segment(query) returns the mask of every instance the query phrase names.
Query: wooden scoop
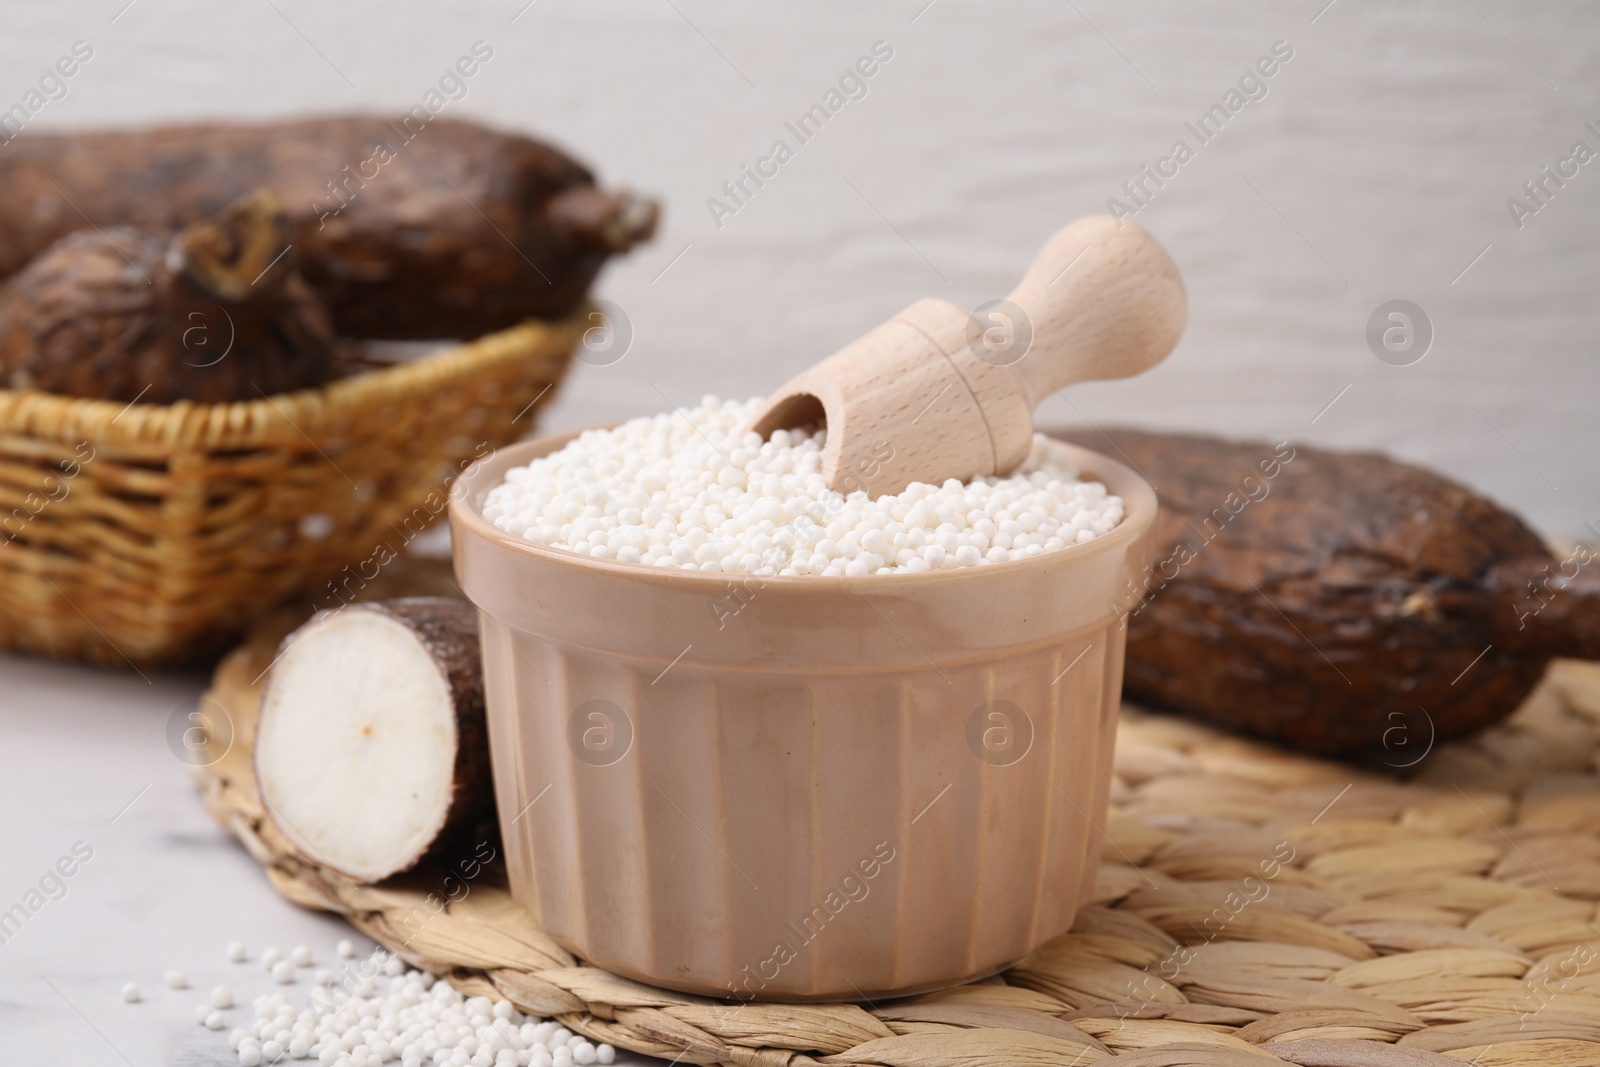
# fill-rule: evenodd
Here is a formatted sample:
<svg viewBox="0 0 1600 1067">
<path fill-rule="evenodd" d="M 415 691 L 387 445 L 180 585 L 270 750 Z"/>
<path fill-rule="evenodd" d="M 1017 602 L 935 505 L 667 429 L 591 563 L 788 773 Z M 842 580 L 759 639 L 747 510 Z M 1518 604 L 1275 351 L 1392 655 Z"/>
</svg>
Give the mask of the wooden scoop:
<svg viewBox="0 0 1600 1067">
<path fill-rule="evenodd" d="M 845 492 L 864 490 L 874 496 L 900 492 L 911 483 L 1010 473 L 1031 451 L 1033 408 L 1054 390 L 1077 381 L 1130 377 L 1156 364 L 1171 351 L 1186 324 L 1187 300 L 1179 272 L 1163 248 L 1138 224 L 1097 215 L 1074 222 L 1049 239 L 1008 299 L 987 303 L 971 314 L 943 300 L 924 299 L 790 381 L 771 396 L 749 428 L 765 437 L 773 431 L 824 422 L 828 430 L 822 474 L 831 488 Z"/>
</svg>

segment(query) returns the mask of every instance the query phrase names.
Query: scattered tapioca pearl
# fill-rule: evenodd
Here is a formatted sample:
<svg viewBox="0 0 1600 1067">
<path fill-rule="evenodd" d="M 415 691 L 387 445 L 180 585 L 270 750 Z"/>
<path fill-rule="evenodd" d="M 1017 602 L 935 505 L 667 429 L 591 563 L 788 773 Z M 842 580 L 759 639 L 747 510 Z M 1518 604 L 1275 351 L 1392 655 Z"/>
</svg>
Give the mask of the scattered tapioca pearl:
<svg viewBox="0 0 1600 1067">
<path fill-rule="evenodd" d="M 228 961 L 234 963 L 244 963 L 247 959 L 247 951 L 246 946 L 243 941 L 236 940 L 229 943 L 226 949 L 226 953 Z"/>
<path fill-rule="evenodd" d="M 280 984 L 290 984 L 294 982 L 295 972 L 293 964 L 285 959 L 274 964 L 271 970 L 271 976 L 274 981 Z"/>
<path fill-rule="evenodd" d="M 304 945 L 298 945 L 293 948 L 290 954 L 290 959 L 295 967 L 304 968 L 310 967 L 313 962 L 313 955 L 311 949 Z"/>
<path fill-rule="evenodd" d="M 175 990 L 182 990 L 188 988 L 188 980 L 186 976 L 183 972 L 175 970 L 167 971 L 164 977 L 164 981 L 168 988 Z"/>
<path fill-rule="evenodd" d="M 130 982 L 123 985 L 121 992 L 122 1000 L 127 1003 L 138 1003 L 141 999 L 141 992 L 139 986 L 135 983 Z"/>
<path fill-rule="evenodd" d="M 256 1021 L 230 1039 L 230 1047 L 241 1056 L 240 1063 L 271 1064 L 284 1058 L 314 1060 L 329 1067 L 372 1067 L 397 1062 L 403 1067 L 455 1064 L 483 1067 L 556 1067 L 556 1063 L 575 1066 L 592 1055 L 594 1063 L 613 1063 L 615 1052 L 608 1046 L 594 1047 L 589 1041 L 552 1021 L 522 1015 L 511 1002 L 485 997 L 468 998 L 424 972 L 413 970 L 382 950 L 348 967 L 338 988 L 315 987 L 300 1009 L 282 991 L 260 995 L 250 1002 Z"/>
<path fill-rule="evenodd" d="M 211 991 L 209 1003 L 212 1008 L 224 1010 L 234 1007 L 234 995 L 232 989 L 227 986 L 217 986 Z"/>
<path fill-rule="evenodd" d="M 328 987 L 333 985 L 335 981 L 335 976 L 331 970 L 324 968 L 320 968 L 315 971 L 313 977 L 313 984 L 320 987 Z"/>
<path fill-rule="evenodd" d="M 203 1021 L 203 1025 L 210 1030 L 221 1030 L 226 1024 L 225 1018 L 221 1011 L 212 1010 Z"/>
<path fill-rule="evenodd" d="M 353 959 L 356 955 L 356 951 L 353 943 L 350 939 L 340 939 L 336 945 L 336 955 L 342 959 Z"/>
<path fill-rule="evenodd" d="M 635 419 L 613 429 L 586 431 L 557 452 L 507 472 L 503 483 L 489 492 L 482 514 L 497 527 L 530 540 L 592 557 L 680 569 L 772 576 L 894 574 L 983 566 L 1034 556 L 1093 539 L 1113 529 L 1123 518 L 1123 503 L 1100 483 L 1081 481 L 1065 446 L 1036 433 L 1030 455 L 1007 477 L 978 477 L 969 482 L 914 483 L 898 494 L 871 497 L 866 490 L 844 494 L 828 488 L 821 473 L 826 431 L 779 430 L 767 440 L 741 431 L 761 402 L 725 402 L 709 396 L 693 410 Z"/>
<path fill-rule="evenodd" d="M 283 959 L 283 954 L 277 947 L 269 947 L 263 951 L 261 958 L 261 962 L 264 968 L 270 972 L 275 965 Z"/>
</svg>

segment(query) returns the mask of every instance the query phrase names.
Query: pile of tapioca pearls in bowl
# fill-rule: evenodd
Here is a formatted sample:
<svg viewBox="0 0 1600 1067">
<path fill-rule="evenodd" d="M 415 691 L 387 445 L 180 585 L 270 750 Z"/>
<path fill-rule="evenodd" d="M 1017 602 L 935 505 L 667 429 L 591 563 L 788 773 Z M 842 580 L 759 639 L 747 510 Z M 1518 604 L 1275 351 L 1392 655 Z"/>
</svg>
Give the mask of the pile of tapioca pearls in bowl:
<svg viewBox="0 0 1600 1067">
<path fill-rule="evenodd" d="M 778 430 L 767 439 L 743 431 L 762 401 L 731 402 L 708 397 L 693 409 L 633 419 L 613 429 L 585 431 L 558 451 L 511 470 L 487 496 L 482 514 L 498 528 L 542 544 L 601 559 L 681 569 L 762 576 L 856 576 L 922 572 L 1005 563 L 1085 542 L 1110 531 L 1123 519 L 1123 502 L 1098 482 L 1080 480 L 1064 445 L 1036 434 L 1030 455 L 1011 475 L 932 484 L 914 483 L 898 494 L 870 497 L 866 491 L 843 493 L 828 488 L 821 473 L 826 430 Z"/>
</svg>

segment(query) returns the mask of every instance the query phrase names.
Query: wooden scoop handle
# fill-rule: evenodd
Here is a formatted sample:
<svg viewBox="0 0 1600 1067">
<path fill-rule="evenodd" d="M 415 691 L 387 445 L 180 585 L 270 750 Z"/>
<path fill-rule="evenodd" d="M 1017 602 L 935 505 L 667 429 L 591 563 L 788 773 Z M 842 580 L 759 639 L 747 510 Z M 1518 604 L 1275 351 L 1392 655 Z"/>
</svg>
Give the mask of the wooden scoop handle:
<svg viewBox="0 0 1600 1067">
<path fill-rule="evenodd" d="M 1175 345 L 1186 323 L 1187 299 L 1177 267 L 1157 241 L 1139 225 L 1107 216 L 1084 217 L 1056 232 L 1044 245 L 1020 282 L 1005 300 L 982 305 L 971 316 L 946 303 L 925 301 L 908 310 L 950 360 L 968 389 L 987 427 L 992 459 L 983 473 L 1006 474 L 1026 457 L 1032 444 L 1032 412 L 1041 400 L 1063 386 L 1079 381 L 1130 377 L 1162 361 Z"/>
<path fill-rule="evenodd" d="M 1029 411 L 1058 388 L 1079 381 L 1132 377 L 1158 364 L 1174 347 L 1186 324 L 1187 300 L 1179 271 L 1160 244 L 1140 226 L 1105 215 L 1081 219 L 1056 232 L 1045 244 L 1008 299 L 1031 323 L 1031 343 L 1012 365 L 1027 398 Z M 1004 357 L 1005 323 L 996 323 L 998 348 L 978 344 L 979 351 L 993 351 Z"/>
</svg>

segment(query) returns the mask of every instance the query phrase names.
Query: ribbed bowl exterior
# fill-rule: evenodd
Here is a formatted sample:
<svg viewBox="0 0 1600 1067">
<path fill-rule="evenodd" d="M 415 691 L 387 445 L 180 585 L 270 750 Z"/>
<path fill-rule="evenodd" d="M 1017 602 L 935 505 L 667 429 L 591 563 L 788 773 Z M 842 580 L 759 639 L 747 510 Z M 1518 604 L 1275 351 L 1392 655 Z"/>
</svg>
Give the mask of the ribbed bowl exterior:
<svg viewBox="0 0 1600 1067">
<path fill-rule="evenodd" d="M 860 999 L 937 987 L 1003 968 L 1069 928 L 1099 860 L 1126 637 L 1120 614 L 1135 605 L 1132 580 L 1144 566 L 1156 500 L 1131 470 L 1079 449 L 1078 466 L 1124 498 L 1127 516 L 1115 531 L 1087 544 L 1013 563 L 962 571 L 861 578 L 742 579 L 593 560 L 522 541 L 483 521 L 480 503 L 506 470 L 562 446 L 565 436 L 509 447 L 464 474 L 450 506 L 458 576 L 480 611 L 494 777 L 513 894 L 557 940 L 595 964 L 663 986 L 735 999 Z"/>
</svg>

